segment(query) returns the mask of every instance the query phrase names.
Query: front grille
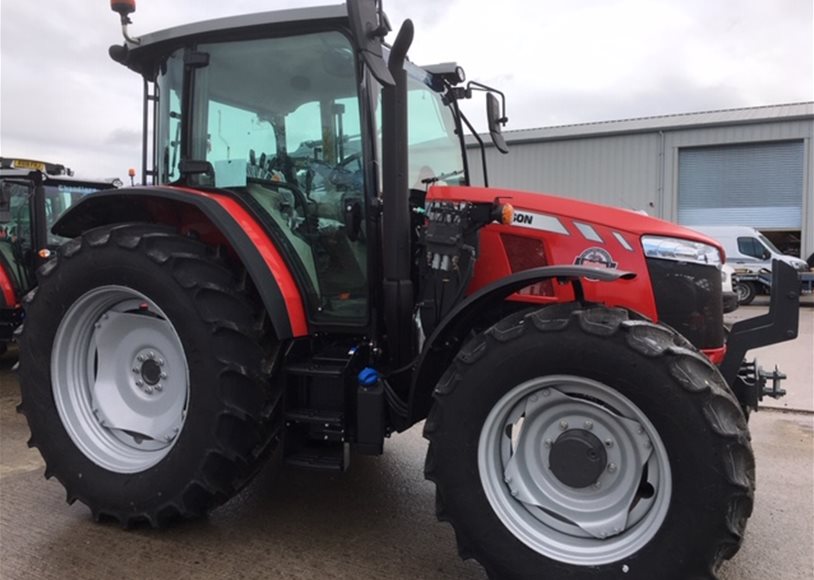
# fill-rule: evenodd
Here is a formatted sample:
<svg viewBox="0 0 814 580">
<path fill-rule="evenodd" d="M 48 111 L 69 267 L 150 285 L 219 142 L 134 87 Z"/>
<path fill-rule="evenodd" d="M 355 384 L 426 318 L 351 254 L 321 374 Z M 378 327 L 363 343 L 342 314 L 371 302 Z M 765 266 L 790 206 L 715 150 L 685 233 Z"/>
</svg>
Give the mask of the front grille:
<svg viewBox="0 0 814 580">
<path fill-rule="evenodd" d="M 720 348 L 724 343 L 722 291 L 720 270 L 714 266 L 688 263 L 652 258 L 648 258 L 647 262 L 660 321 L 674 328 L 699 349 Z"/>
</svg>

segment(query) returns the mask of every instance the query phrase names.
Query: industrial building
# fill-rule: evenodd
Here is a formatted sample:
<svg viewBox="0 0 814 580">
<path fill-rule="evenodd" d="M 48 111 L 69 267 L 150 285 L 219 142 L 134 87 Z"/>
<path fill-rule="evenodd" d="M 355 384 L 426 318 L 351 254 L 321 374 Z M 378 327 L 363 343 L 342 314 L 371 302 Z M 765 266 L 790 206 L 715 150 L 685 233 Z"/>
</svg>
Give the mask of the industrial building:
<svg viewBox="0 0 814 580">
<path fill-rule="evenodd" d="M 814 102 L 786 104 L 508 131 L 504 135 L 511 150 L 508 155 L 500 155 L 486 135 L 489 185 L 554 194 L 639 210 L 684 225 L 748 225 L 765 232 L 782 250 L 798 252 L 804 259 L 814 252 Z M 469 157 L 474 184 L 483 182 L 479 147 L 470 142 Z"/>
</svg>

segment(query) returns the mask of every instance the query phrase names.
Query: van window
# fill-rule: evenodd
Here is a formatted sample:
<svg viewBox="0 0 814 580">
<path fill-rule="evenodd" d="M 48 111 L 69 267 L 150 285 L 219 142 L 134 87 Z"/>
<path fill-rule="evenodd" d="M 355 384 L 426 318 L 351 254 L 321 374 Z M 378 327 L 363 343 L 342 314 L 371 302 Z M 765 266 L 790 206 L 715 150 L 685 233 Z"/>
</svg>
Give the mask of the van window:
<svg viewBox="0 0 814 580">
<path fill-rule="evenodd" d="M 740 253 L 762 260 L 765 259 L 767 252 L 766 248 L 754 237 L 739 237 L 737 240 Z"/>
</svg>

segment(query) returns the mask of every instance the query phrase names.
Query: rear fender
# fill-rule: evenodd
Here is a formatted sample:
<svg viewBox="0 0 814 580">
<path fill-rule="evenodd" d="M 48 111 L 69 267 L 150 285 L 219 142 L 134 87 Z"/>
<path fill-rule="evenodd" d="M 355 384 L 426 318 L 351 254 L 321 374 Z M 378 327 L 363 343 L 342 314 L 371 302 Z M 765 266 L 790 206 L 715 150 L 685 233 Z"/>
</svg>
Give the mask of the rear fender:
<svg viewBox="0 0 814 580">
<path fill-rule="evenodd" d="M 595 281 L 633 280 L 637 274 L 611 269 L 599 269 L 583 266 L 550 266 L 526 270 L 501 279 L 475 292 L 455 307 L 441 322 L 426 342 L 415 368 L 410 388 L 408 417 L 405 428 L 427 417 L 432 401 L 432 393 L 437 383 L 479 320 L 486 313 L 498 307 L 511 295 L 528 286 L 547 279 L 555 278 L 562 282 L 569 282 L 573 285 L 576 301 L 583 301 L 581 278 L 588 278 Z"/>
<path fill-rule="evenodd" d="M 51 228 L 56 235 L 73 238 L 92 228 L 117 223 L 148 222 L 175 226 L 183 233 L 194 229 L 203 242 L 211 244 L 224 243 L 230 247 L 246 269 L 260 295 L 278 339 L 283 340 L 309 334 L 302 296 L 292 274 L 271 238 L 243 206 L 229 196 L 176 187 L 156 187 L 103 191 L 91 194 L 69 209 Z"/>
</svg>

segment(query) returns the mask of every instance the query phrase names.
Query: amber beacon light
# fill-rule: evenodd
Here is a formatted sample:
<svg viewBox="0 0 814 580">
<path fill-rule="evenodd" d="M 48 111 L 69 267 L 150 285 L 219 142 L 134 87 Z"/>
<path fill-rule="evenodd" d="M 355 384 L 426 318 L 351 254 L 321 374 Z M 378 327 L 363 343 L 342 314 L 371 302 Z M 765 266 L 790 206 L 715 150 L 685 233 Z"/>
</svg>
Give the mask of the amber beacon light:
<svg viewBox="0 0 814 580">
<path fill-rule="evenodd" d="M 124 24 L 129 22 L 129 15 L 136 11 L 136 4 L 135 0 L 111 0 L 111 9 L 121 15 L 123 25 Z"/>
</svg>

